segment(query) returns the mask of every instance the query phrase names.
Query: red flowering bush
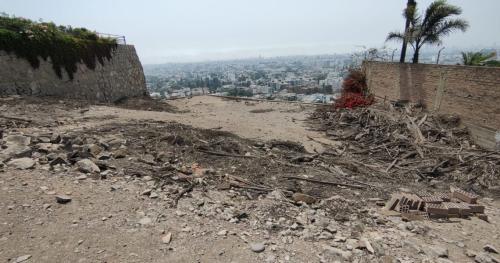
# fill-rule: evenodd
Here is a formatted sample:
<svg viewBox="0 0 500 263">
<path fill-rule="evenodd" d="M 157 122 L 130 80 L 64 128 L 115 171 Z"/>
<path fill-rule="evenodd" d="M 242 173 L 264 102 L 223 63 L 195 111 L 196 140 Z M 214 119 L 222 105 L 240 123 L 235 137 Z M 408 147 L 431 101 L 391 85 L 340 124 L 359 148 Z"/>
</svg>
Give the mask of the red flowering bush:
<svg viewBox="0 0 500 263">
<path fill-rule="evenodd" d="M 369 95 L 364 95 L 361 93 L 344 92 L 340 98 L 337 101 L 335 105 L 336 108 L 345 108 L 350 109 L 358 107 L 365 107 L 370 105 L 373 104 L 374 100 L 373 96 Z"/>
<path fill-rule="evenodd" d="M 341 97 L 337 100 L 335 104 L 335 108 L 346 108 L 350 109 L 358 107 L 365 107 L 370 105 L 374 103 L 374 98 L 368 91 L 365 74 L 359 69 L 350 69 L 348 76 L 344 80 L 342 87 Z"/>
</svg>

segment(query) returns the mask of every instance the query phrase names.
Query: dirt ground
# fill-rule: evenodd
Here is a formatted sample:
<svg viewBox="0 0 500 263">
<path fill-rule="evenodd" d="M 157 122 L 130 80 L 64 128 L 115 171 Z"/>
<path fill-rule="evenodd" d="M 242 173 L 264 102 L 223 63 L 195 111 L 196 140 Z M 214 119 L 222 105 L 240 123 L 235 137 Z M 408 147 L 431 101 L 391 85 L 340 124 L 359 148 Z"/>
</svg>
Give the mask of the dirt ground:
<svg viewBox="0 0 500 263">
<path fill-rule="evenodd" d="M 476 218 L 441 221 L 404 221 L 398 216 L 383 210 L 377 203 L 387 200 L 393 191 L 419 189 L 443 192 L 449 184 L 383 177 L 364 169 L 353 171 L 330 152 L 337 150 L 341 142 L 331 140 L 315 129 L 306 121 L 315 108 L 297 104 L 235 101 L 205 96 L 190 99 L 171 101 L 165 106 L 157 103 L 128 101 L 120 105 L 87 105 L 81 102 L 40 99 L 4 98 L 0 100 L 0 127 L 3 131 L 4 151 L 9 149 L 8 140 L 16 138 L 16 143 L 29 137 L 30 154 L 27 158 L 28 168 L 20 168 L 9 160 L 0 164 L 0 262 L 475 262 L 495 262 L 500 256 L 484 249 L 487 244 L 500 250 L 500 201 L 493 196 L 481 198 L 480 203 L 485 205 L 489 223 Z M 333 186 L 292 179 L 296 177 L 336 182 Z M 95 165 L 89 168 L 79 165 L 82 159 L 91 159 Z M 72 199 L 67 203 L 58 203 L 55 198 L 61 194 Z M 332 173 L 333 168 L 342 170 L 343 177 Z"/>
</svg>

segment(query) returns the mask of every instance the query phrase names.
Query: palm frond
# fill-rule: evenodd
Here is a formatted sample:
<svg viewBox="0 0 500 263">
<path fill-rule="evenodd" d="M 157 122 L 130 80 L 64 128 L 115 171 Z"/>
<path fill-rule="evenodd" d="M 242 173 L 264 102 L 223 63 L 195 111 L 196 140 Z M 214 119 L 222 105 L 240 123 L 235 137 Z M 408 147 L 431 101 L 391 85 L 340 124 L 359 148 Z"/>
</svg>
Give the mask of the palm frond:
<svg viewBox="0 0 500 263">
<path fill-rule="evenodd" d="M 405 37 L 405 34 L 400 32 L 390 32 L 387 37 L 386 40 L 386 42 L 391 41 L 404 41 Z"/>
</svg>

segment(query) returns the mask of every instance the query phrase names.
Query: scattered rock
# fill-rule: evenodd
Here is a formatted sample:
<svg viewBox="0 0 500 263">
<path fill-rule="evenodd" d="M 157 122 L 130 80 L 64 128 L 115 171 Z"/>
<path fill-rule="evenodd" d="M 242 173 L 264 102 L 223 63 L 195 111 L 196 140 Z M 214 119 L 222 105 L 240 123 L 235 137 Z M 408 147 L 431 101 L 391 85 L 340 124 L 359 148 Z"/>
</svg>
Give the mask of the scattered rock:
<svg viewBox="0 0 500 263">
<path fill-rule="evenodd" d="M 482 252 L 475 256 L 474 260 L 478 263 L 500 263 L 500 261 L 497 259 L 484 252 Z"/>
<path fill-rule="evenodd" d="M 497 254 L 499 253 L 497 249 L 493 246 L 490 244 L 488 244 L 483 247 L 484 251 Z"/>
<path fill-rule="evenodd" d="M 84 159 L 79 161 L 75 164 L 78 166 L 79 171 L 86 173 L 99 173 L 100 171 L 99 167 L 93 162 L 91 160 L 87 159 Z"/>
<path fill-rule="evenodd" d="M 468 249 L 465 251 L 466 256 L 471 257 L 471 258 L 476 256 L 477 254 L 475 251 Z"/>
<path fill-rule="evenodd" d="M 31 142 L 31 138 L 26 136 L 18 135 L 10 135 L 4 138 L 5 145 L 6 149 L 0 150 L 0 161 L 7 161 L 12 158 L 16 158 L 27 157 L 31 156 L 32 149 L 29 146 Z"/>
<path fill-rule="evenodd" d="M 149 196 L 151 194 L 152 190 L 153 189 L 147 189 L 145 190 L 140 194 L 143 195 Z"/>
<path fill-rule="evenodd" d="M 22 255 L 24 256 L 17 257 L 14 262 L 17 263 L 24 262 L 31 258 L 33 256 L 29 255 Z"/>
<path fill-rule="evenodd" d="M 87 176 L 85 175 L 79 175 L 81 176 L 77 176 L 76 179 L 79 180 L 86 180 L 87 178 Z"/>
<path fill-rule="evenodd" d="M 220 236 L 226 236 L 228 232 L 227 230 L 222 230 L 218 232 L 217 235 Z"/>
<path fill-rule="evenodd" d="M 50 163 L 49 162 L 50 166 L 61 165 L 66 165 L 69 163 L 66 160 L 61 157 L 58 157 L 54 158 Z"/>
<path fill-rule="evenodd" d="M 44 153 L 48 153 L 57 151 L 58 150 L 60 146 L 58 144 L 46 143 L 40 143 L 36 145 L 36 147 L 38 150 L 38 152 Z"/>
<path fill-rule="evenodd" d="M 126 148 L 122 148 L 122 147 L 113 152 L 113 157 L 116 159 L 124 158 L 126 157 L 128 153 Z"/>
<path fill-rule="evenodd" d="M 312 204 L 316 202 L 317 201 L 316 198 L 313 197 L 302 193 L 295 193 L 292 195 L 292 199 L 296 202 L 303 202 L 307 204 Z"/>
<path fill-rule="evenodd" d="M 323 245 L 323 254 L 324 256 L 333 257 L 333 259 L 335 259 L 339 257 L 343 258 L 342 259 L 350 262 L 350 261 L 352 257 L 352 252 L 343 250 L 338 248 L 332 247 L 327 245 Z"/>
<path fill-rule="evenodd" d="M 87 144 L 83 146 L 83 150 L 86 152 L 90 153 L 92 156 L 96 157 L 102 152 L 102 148 L 100 147 L 96 144 Z"/>
<path fill-rule="evenodd" d="M 265 249 L 265 244 L 263 243 L 252 243 L 250 244 L 250 248 L 253 252 L 258 253 L 260 253 L 264 251 Z"/>
<path fill-rule="evenodd" d="M 50 139 L 51 144 L 52 143 L 56 143 L 57 144 L 61 142 L 61 136 L 59 134 L 55 133 L 53 133 Z"/>
<path fill-rule="evenodd" d="M 172 233 L 168 232 L 170 233 L 168 233 L 162 237 L 162 243 L 167 244 L 169 244 L 171 241 L 172 237 Z"/>
<path fill-rule="evenodd" d="M 365 247 L 369 253 L 374 254 L 375 250 L 374 249 L 370 243 L 366 238 L 361 239 L 360 242 L 364 245 L 364 249 Z"/>
<path fill-rule="evenodd" d="M 438 245 L 434 245 L 432 246 L 424 246 L 423 249 L 424 253 L 430 256 L 441 257 L 447 258 L 448 256 L 448 249 L 444 247 Z"/>
<path fill-rule="evenodd" d="M 72 201 L 72 198 L 66 195 L 59 195 L 55 196 L 57 203 L 64 204 L 68 203 Z"/>
<path fill-rule="evenodd" d="M 18 159 L 14 159 L 9 162 L 8 161 L 8 165 L 14 167 L 15 169 L 24 170 L 33 168 L 35 165 L 35 161 L 30 158 L 20 158 Z"/>
<path fill-rule="evenodd" d="M 151 192 L 149 196 L 150 198 L 154 199 L 159 197 L 159 194 L 155 192 Z"/>
</svg>

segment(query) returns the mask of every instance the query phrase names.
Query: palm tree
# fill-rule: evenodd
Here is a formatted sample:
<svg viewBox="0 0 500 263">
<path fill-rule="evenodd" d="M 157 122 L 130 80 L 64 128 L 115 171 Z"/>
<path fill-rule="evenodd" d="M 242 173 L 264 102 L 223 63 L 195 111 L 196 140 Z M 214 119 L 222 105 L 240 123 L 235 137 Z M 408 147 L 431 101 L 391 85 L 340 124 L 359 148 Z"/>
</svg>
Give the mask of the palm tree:
<svg viewBox="0 0 500 263">
<path fill-rule="evenodd" d="M 410 22 L 410 26 L 405 33 L 397 32 L 390 32 L 386 41 L 395 40 L 406 41 L 411 45 L 414 50 L 413 63 L 418 63 L 419 59 L 420 51 L 423 45 L 427 44 L 432 45 L 438 45 L 442 43 L 442 37 L 446 36 L 457 30 L 465 32 L 469 25 L 468 22 L 462 19 L 451 19 L 450 16 L 459 15 L 463 12 L 460 7 L 455 6 L 448 4 L 446 0 L 436 0 L 427 8 L 423 17 L 418 14 L 416 6 L 417 5 L 408 7 L 403 14 L 406 19 Z"/>
<path fill-rule="evenodd" d="M 410 19 L 407 18 L 411 16 L 412 15 L 406 15 L 405 13 L 408 12 L 414 12 L 417 4 L 415 0 L 408 0 L 407 4 L 407 8 L 404 11 L 404 13 L 403 15 L 406 19 L 405 28 L 405 32 L 408 32 L 409 29 L 411 24 L 409 23 L 411 23 Z M 403 41 L 400 59 L 400 63 L 404 63 L 406 58 L 407 44 L 408 44 L 405 38 Z"/>
<path fill-rule="evenodd" d="M 488 60 L 490 60 L 495 57 L 496 57 L 496 53 L 494 52 L 493 52 L 489 54 L 485 54 L 481 52 L 462 52 L 462 57 L 463 63 L 464 65 L 475 66 L 481 66 L 486 65 Z"/>
</svg>

